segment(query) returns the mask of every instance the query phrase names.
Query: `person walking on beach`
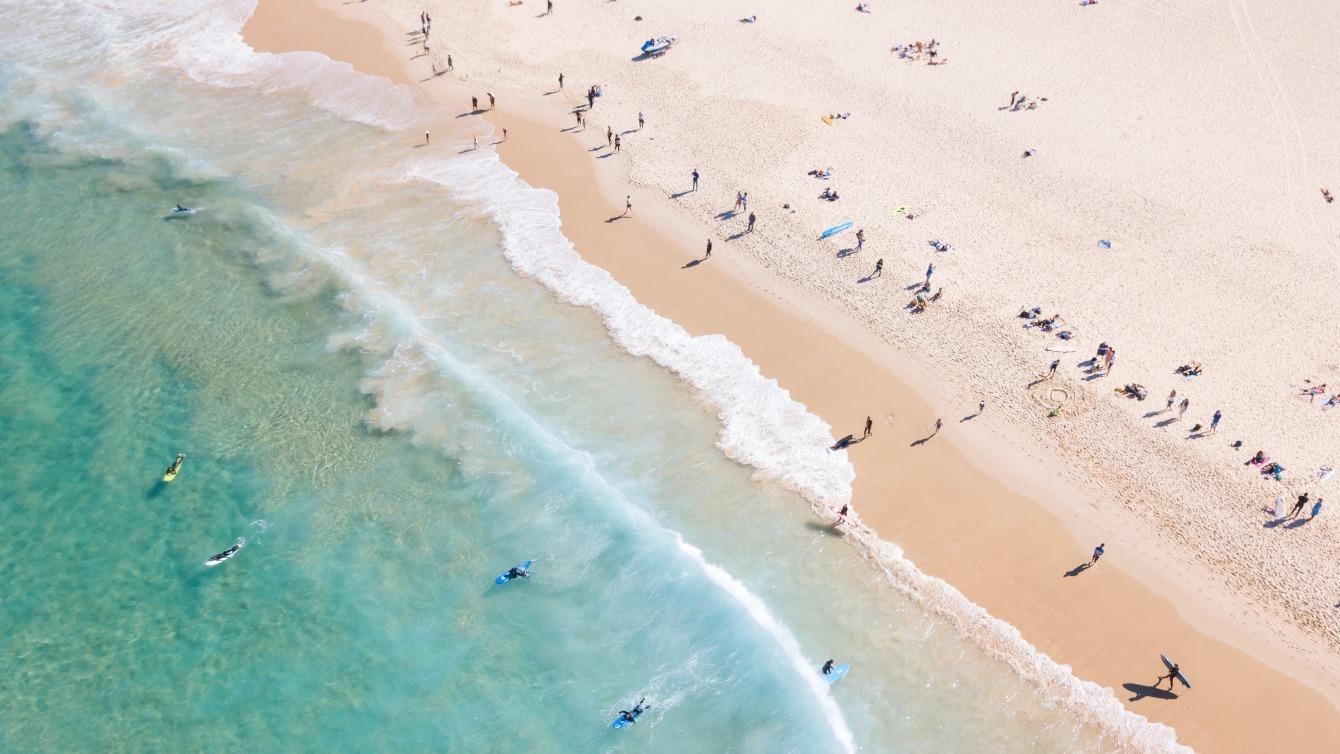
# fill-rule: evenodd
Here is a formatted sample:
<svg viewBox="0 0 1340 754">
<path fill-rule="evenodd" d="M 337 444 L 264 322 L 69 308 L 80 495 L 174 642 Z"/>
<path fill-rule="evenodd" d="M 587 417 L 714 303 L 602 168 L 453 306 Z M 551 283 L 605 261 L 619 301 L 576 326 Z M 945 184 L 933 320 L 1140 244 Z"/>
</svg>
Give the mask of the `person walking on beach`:
<svg viewBox="0 0 1340 754">
<path fill-rule="evenodd" d="M 472 133 L 472 142 L 473 146 L 472 148 L 477 150 L 478 146 L 477 134 Z"/>
<path fill-rule="evenodd" d="M 486 92 L 489 102 L 490 109 L 493 109 L 495 106 L 495 98 L 493 94 L 489 92 Z"/>
<path fill-rule="evenodd" d="M 548 16 L 552 14 L 553 10 L 553 0 L 547 0 L 546 10 L 544 15 Z"/>
<path fill-rule="evenodd" d="M 857 243 L 856 250 L 859 251 L 863 248 L 865 237 L 864 230 L 859 228 L 856 234 Z"/>
<path fill-rule="evenodd" d="M 706 248 L 705 259 L 710 259 L 712 252 L 713 245 L 711 239 L 709 238 L 706 243 Z"/>
<path fill-rule="evenodd" d="M 564 75 L 561 71 L 558 75 L 558 82 L 559 88 L 561 91 L 564 87 Z"/>
<path fill-rule="evenodd" d="M 638 129 L 641 130 L 645 127 L 645 121 L 643 113 L 639 111 L 638 116 Z"/>
<path fill-rule="evenodd" d="M 1215 434 L 1217 430 L 1217 427 L 1222 418 L 1222 414 L 1220 410 L 1216 410 L 1212 417 L 1210 428 L 1210 434 Z"/>
<path fill-rule="evenodd" d="M 454 71 L 454 66 L 452 56 L 448 53 L 446 63 L 446 71 Z"/>
<path fill-rule="evenodd" d="M 607 146 L 611 146 L 613 139 L 613 134 L 612 127 L 607 126 Z"/>
<path fill-rule="evenodd" d="M 882 277 L 882 271 L 884 260 L 881 258 L 877 260 L 874 271 L 869 278 Z"/>
<path fill-rule="evenodd" d="M 925 282 L 923 288 L 928 291 L 930 287 L 930 281 L 935 269 L 933 262 L 928 265 L 925 275 Z"/>
<path fill-rule="evenodd" d="M 502 141 L 507 141 L 508 135 L 508 129 L 504 128 L 502 130 Z"/>
<path fill-rule="evenodd" d="M 1059 366 L 1060 360 L 1056 358 L 1050 365 L 1048 375 L 1046 379 L 1050 380 L 1054 377 L 1057 370 Z"/>
<path fill-rule="evenodd" d="M 616 153 L 621 151 L 621 135 L 615 135 L 614 139 L 613 148 Z"/>
<path fill-rule="evenodd" d="M 1174 687 L 1174 680 L 1180 672 L 1180 668 L 1179 665 L 1174 663 L 1169 669 L 1168 667 L 1169 672 L 1165 675 L 1159 676 L 1154 685 L 1154 688 L 1159 688 L 1164 680 L 1168 680 L 1170 692 Z"/>
<path fill-rule="evenodd" d="M 691 173 L 692 185 L 691 191 L 698 191 L 700 174 L 696 167 Z"/>
<path fill-rule="evenodd" d="M 1177 418 L 1179 422 L 1189 408 L 1189 398 L 1183 398 L 1178 407 L 1178 416 Z"/>
<path fill-rule="evenodd" d="M 749 196 L 747 192 L 742 192 L 741 197 L 741 201 L 743 211 L 748 211 L 748 206 Z"/>
<path fill-rule="evenodd" d="M 931 436 L 936 436 L 942 428 L 943 424 L 942 418 L 937 418 L 937 419 L 934 425 L 934 429 Z"/>
<path fill-rule="evenodd" d="M 1097 563 L 1104 553 L 1105 549 L 1105 543 L 1101 543 L 1094 549 L 1091 560 L 1088 565 L 1091 567 Z"/>
<path fill-rule="evenodd" d="M 1176 401 L 1177 392 L 1174 388 L 1169 394 L 1166 401 L 1166 405 L 1164 411 L 1171 411 Z"/>
<path fill-rule="evenodd" d="M 840 524 L 844 523 L 847 516 L 849 512 L 849 504 L 844 504 L 837 513 L 838 521 L 835 523 Z"/>
<path fill-rule="evenodd" d="M 743 202 L 743 196 L 742 192 L 737 191 L 734 208 L 735 211 L 739 211 Z"/>
<path fill-rule="evenodd" d="M 747 232 L 753 232 L 755 227 L 756 218 L 755 214 L 751 212 L 748 216 Z"/>
<path fill-rule="evenodd" d="M 430 144 L 431 138 L 430 133 L 429 131 L 425 131 L 425 145 L 426 145 Z"/>
<path fill-rule="evenodd" d="M 622 216 L 631 216 L 632 210 L 631 196 L 629 194 L 626 198 L 626 203 L 625 210 Z"/>
<path fill-rule="evenodd" d="M 593 109 L 594 105 L 595 91 L 594 85 L 587 91 L 588 106 L 588 110 Z"/>
<path fill-rule="evenodd" d="M 1284 520 L 1292 519 L 1299 515 L 1309 501 L 1309 493 L 1305 492 L 1298 496 L 1296 502 Z"/>
<path fill-rule="evenodd" d="M 475 96 L 471 96 L 471 105 L 472 111 L 478 111 L 478 98 Z"/>
<path fill-rule="evenodd" d="M 868 416 L 865 422 L 863 434 L 863 439 L 870 436 L 872 434 L 873 422 L 872 417 Z"/>
</svg>

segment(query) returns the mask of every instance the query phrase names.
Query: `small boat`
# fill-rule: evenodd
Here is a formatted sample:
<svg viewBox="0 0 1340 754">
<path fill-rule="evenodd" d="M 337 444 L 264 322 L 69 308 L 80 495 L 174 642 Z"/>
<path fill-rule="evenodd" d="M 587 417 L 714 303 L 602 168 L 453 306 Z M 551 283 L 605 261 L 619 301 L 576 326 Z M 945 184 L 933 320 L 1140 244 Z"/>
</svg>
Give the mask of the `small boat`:
<svg viewBox="0 0 1340 754">
<path fill-rule="evenodd" d="M 178 453 L 175 459 L 165 472 L 162 478 L 162 482 L 171 482 L 176 478 L 183 463 L 185 457 L 184 453 Z"/>
<path fill-rule="evenodd" d="M 667 51 L 676 43 L 677 39 L 672 36 L 662 36 L 648 40 L 642 44 L 641 51 L 644 55 L 651 56 L 657 56 Z"/>
<path fill-rule="evenodd" d="M 214 567 L 230 559 L 245 546 L 246 542 L 244 538 L 238 538 L 235 544 L 231 547 L 210 557 L 204 564 L 208 567 Z"/>
</svg>

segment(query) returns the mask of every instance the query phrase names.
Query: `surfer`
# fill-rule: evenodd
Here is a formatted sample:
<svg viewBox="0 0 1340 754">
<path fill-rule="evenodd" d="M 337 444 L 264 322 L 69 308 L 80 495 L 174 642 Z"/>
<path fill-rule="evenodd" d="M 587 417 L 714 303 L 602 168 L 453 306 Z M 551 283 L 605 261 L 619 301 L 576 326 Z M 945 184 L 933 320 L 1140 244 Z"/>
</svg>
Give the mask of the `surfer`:
<svg viewBox="0 0 1340 754">
<path fill-rule="evenodd" d="M 180 204 L 176 204 L 173 209 L 173 211 L 178 213 L 191 212 L 190 208 L 185 207 Z"/>
<path fill-rule="evenodd" d="M 229 548 L 210 557 L 205 563 L 206 566 L 212 567 L 218 565 L 234 556 L 245 544 L 245 539 L 239 538 L 235 544 Z"/>
<path fill-rule="evenodd" d="M 173 481 L 177 475 L 184 461 L 185 453 L 178 453 L 176 457 L 165 472 L 163 477 L 163 481 L 168 482 Z"/>
<path fill-rule="evenodd" d="M 834 659 L 829 659 L 822 665 L 822 671 L 824 675 L 830 675 L 833 671 L 834 663 Z"/>
<path fill-rule="evenodd" d="M 645 697 L 642 697 L 632 710 L 621 710 L 619 714 L 619 719 L 627 723 L 635 723 L 637 719 L 650 705 L 644 705 Z"/>
<path fill-rule="evenodd" d="M 509 569 L 506 575 L 508 580 L 520 578 L 528 578 L 530 574 L 524 567 L 516 566 Z"/>
<path fill-rule="evenodd" d="M 1169 690 L 1171 691 L 1174 687 L 1174 682 L 1179 674 L 1179 664 L 1173 663 L 1168 668 L 1169 672 L 1165 675 L 1159 676 L 1153 688 L 1158 688 L 1165 679 L 1169 682 Z"/>
</svg>

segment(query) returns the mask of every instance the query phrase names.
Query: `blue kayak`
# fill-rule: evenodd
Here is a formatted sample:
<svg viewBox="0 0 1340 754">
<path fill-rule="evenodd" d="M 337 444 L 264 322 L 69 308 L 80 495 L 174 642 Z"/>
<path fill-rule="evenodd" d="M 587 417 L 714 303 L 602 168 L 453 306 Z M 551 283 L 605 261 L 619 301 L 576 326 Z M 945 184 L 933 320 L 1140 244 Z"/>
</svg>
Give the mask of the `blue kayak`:
<svg viewBox="0 0 1340 754">
<path fill-rule="evenodd" d="M 829 228 L 823 231 L 820 238 L 826 238 L 851 228 L 855 224 L 851 221 L 848 221 Z"/>
<path fill-rule="evenodd" d="M 503 584 L 513 579 L 513 577 L 509 575 L 510 569 L 509 572 L 505 572 L 497 577 L 494 582 L 497 584 Z M 523 571 L 527 571 L 530 569 L 534 562 L 533 560 L 528 560 L 523 563 L 516 566 L 516 568 Z"/>
</svg>

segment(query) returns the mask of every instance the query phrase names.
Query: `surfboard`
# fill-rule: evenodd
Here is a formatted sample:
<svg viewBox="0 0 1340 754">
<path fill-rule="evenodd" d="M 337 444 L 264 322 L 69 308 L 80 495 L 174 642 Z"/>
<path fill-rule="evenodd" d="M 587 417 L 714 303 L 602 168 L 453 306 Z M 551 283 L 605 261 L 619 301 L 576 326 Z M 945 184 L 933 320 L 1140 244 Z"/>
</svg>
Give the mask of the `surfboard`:
<svg viewBox="0 0 1340 754">
<path fill-rule="evenodd" d="M 1111 243 L 1107 240 L 1101 240 L 1097 242 L 1100 249 L 1107 250 L 1111 248 Z"/>
<path fill-rule="evenodd" d="M 1175 677 L 1188 689 L 1192 688 L 1192 687 L 1185 675 L 1179 670 L 1177 672 Z M 1166 668 L 1170 671 L 1174 669 L 1174 663 L 1165 655 L 1161 654 L 1160 657 Z"/>
<path fill-rule="evenodd" d="M 503 584 L 513 579 L 507 572 L 502 573 L 495 580 L 495 584 Z M 529 570 L 535 561 L 531 560 L 528 560 L 523 563 L 516 566 L 516 568 L 523 570 Z"/>
<path fill-rule="evenodd" d="M 833 226 L 823 231 L 820 238 L 827 238 L 831 236 L 844 231 L 852 227 L 854 223 L 851 221 L 847 221 L 837 225 Z"/>
<path fill-rule="evenodd" d="M 1047 346 L 1045 349 L 1046 351 L 1062 353 L 1070 353 L 1075 352 L 1078 348 L 1071 346 L 1059 346 L 1056 345 L 1052 346 Z"/>
<path fill-rule="evenodd" d="M 624 728 L 636 722 L 637 718 L 640 717 L 641 711 L 633 711 L 633 720 L 627 720 L 621 715 L 617 716 L 610 727 L 617 730 Z"/>
<path fill-rule="evenodd" d="M 834 666 L 831 672 L 823 675 L 824 680 L 831 685 L 840 680 L 847 675 L 850 669 L 849 664 L 843 663 L 844 664 Z"/>
<path fill-rule="evenodd" d="M 831 126 L 833 123 L 833 119 L 830 115 L 821 116 L 821 120 L 825 123 Z"/>
<path fill-rule="evenodd" d="M 1278 495 L 1274 502 L 1274 515 L 1276 519 L 1283 519 L 1286 514 L 1286 509 L 1287 503 L 1284 495 Z"/>
<path fill-rule="evenodd" d="M 208 567 L 214 567 L 230 559 L 235 556 L 237 552 L 245 546 L 246 542 L 245 538 L 238 538 L 235 544 L 231 547 L 210 557 L 204 564 Z"/>
</svg>

